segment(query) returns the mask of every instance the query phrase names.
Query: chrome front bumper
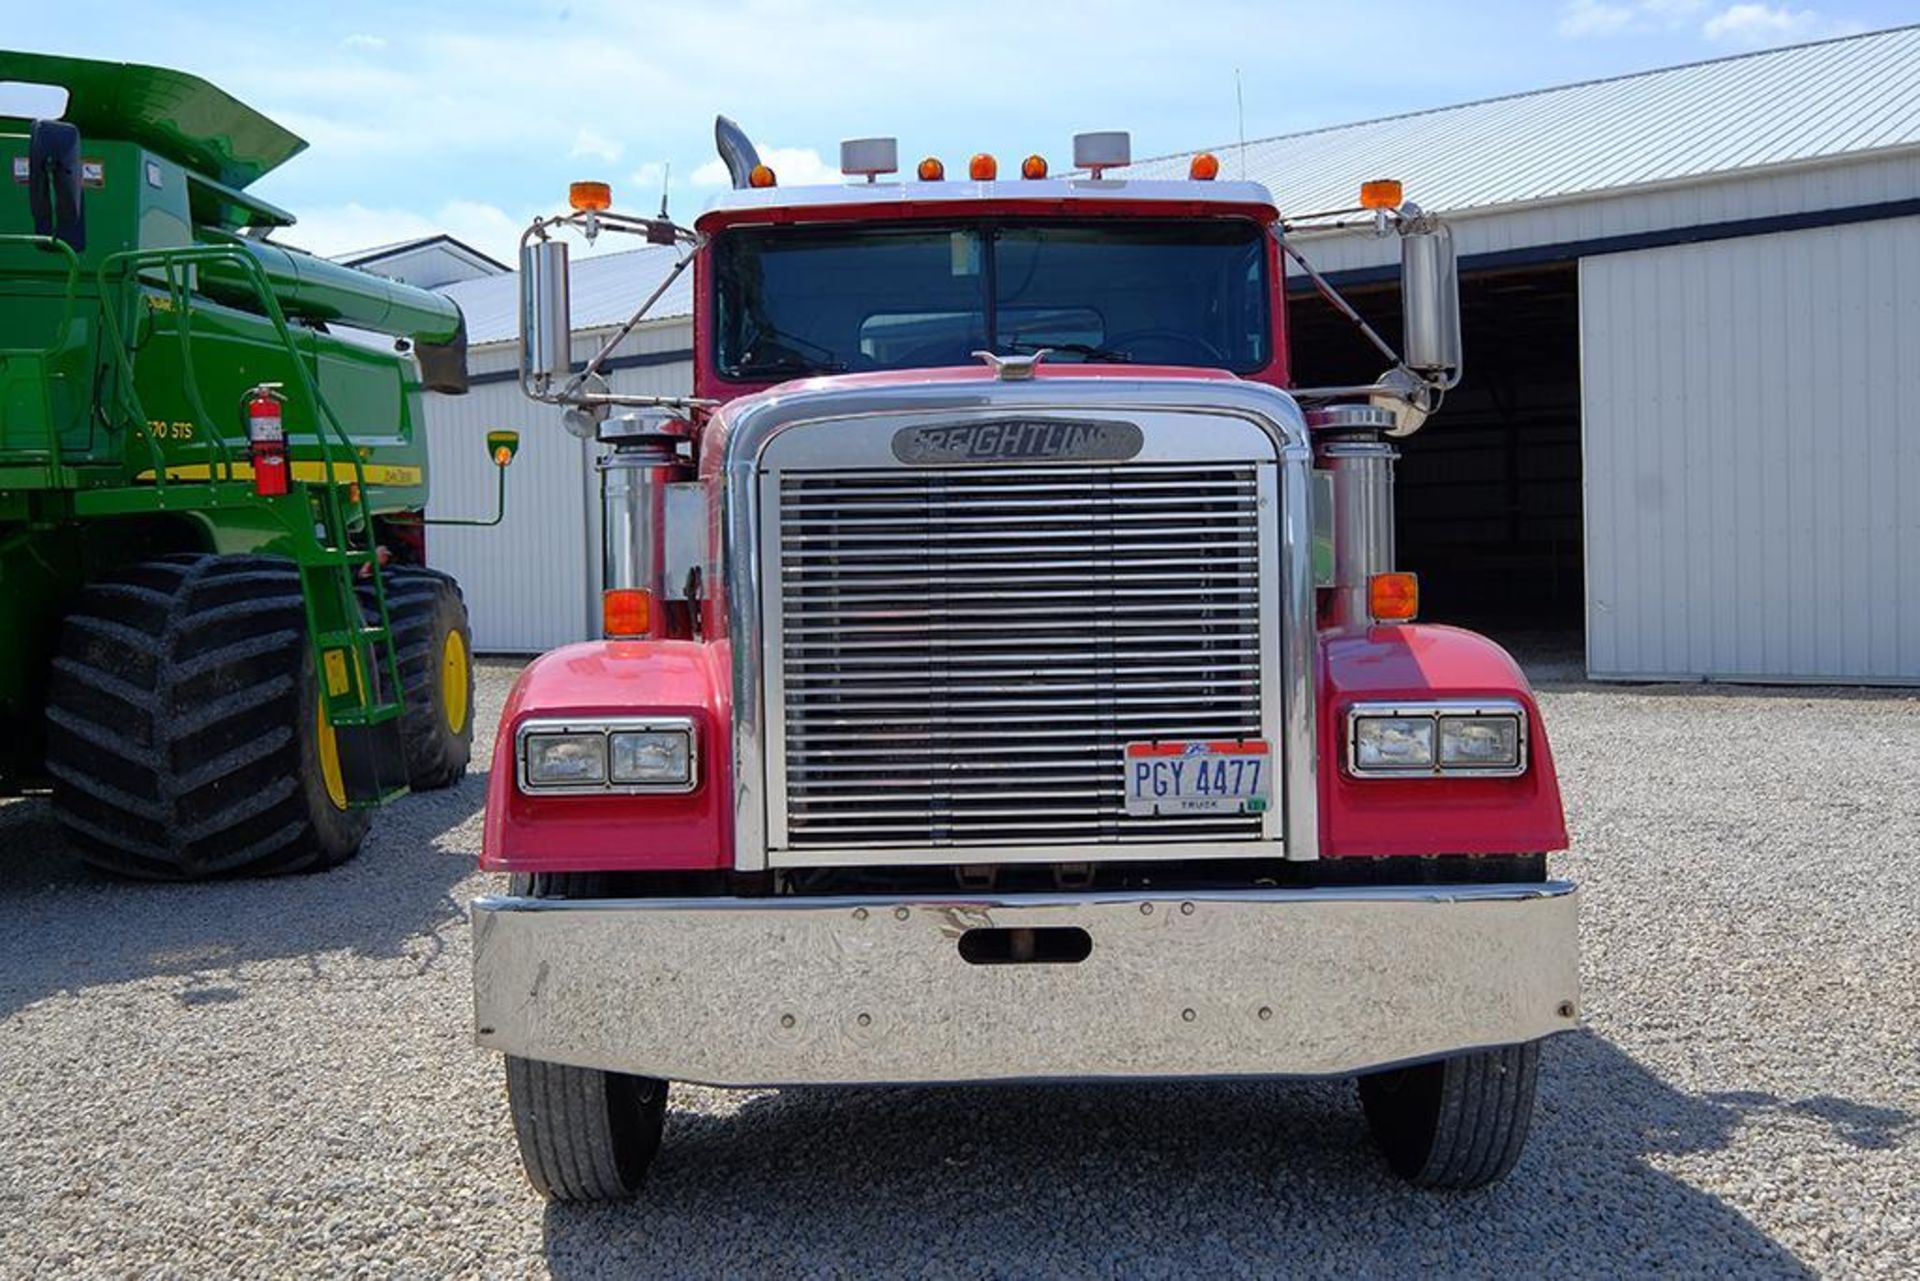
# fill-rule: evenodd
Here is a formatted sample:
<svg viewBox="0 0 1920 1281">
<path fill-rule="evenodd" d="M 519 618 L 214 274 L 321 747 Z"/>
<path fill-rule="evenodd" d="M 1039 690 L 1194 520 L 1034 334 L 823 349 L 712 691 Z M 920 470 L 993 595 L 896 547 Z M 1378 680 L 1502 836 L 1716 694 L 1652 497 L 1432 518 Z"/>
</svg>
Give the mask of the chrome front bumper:
<svg viewBox="0 0 1920 1281">
<path fill-rule="evenodd" d="M 1265 891 L 1159 896 L 1097 894 L 977 898 L 796 898 L 570 901 L 488 896 L 473 903 L 478 1042 L 516 1056 L 716 1085 L 943 1082 L 1030 1079 L 1337 1075 L 1469 1049 L 1531 1040 L 1576 1026 L 1578 972 L 1575 886 L 1550 884 Z M 959 941 L 972 930 L 1082 929 L 1092 949 L 1080 962 L 975 964 L 963 958 Z"/>
</svg>

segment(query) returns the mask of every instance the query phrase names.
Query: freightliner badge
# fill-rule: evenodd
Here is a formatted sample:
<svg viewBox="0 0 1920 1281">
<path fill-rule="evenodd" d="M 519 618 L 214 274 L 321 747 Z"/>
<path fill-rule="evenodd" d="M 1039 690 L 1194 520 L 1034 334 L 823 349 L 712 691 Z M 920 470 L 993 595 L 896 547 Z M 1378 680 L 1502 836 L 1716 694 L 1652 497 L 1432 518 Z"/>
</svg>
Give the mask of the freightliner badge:
<svg viewBox="0 0 1920 1281">
<path fill-rule="evenodd" d="M 1044 461 L 1102 462 L 1131 460 L 1143 447 L 1142 432 L 1135 424 L 1113 421 L 1005 419 L 902 429 L 892 437 L 892 453 L 901 463 L 913 466 Z"/>
</svg>

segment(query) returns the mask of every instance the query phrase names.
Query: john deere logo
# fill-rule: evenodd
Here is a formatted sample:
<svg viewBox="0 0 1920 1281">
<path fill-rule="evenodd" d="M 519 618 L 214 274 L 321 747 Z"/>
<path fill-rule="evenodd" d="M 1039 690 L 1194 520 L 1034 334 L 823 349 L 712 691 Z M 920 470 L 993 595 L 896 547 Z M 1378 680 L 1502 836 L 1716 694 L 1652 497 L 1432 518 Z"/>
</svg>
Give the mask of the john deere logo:
<svg viewBox="0 0 1920 1281">
<path fill-rule="evenodd" d="M 1020 420 L 993 421 L 904 429 L 893 435 L 892 452 L 901 463 L 914 466 L 1036 461 L 1123 461 L 1137 456 L 1144 442 L 1140 428 L 1130 423 L 1106 421 Z"/>
</svg>

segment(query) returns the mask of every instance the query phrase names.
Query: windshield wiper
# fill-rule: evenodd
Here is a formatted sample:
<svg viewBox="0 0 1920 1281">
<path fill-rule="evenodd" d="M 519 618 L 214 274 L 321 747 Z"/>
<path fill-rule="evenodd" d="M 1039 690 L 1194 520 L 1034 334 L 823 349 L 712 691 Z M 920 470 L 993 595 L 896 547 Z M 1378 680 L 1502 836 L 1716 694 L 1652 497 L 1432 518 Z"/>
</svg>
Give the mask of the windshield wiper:
<svg viewBox="0 0 1920 1281">
<path fill-rule="evenodd" d="M 846 372 L 848 367 L 844 362 L 816 360 L 789 352 L 770 356 L 764 359 L 737 363 L 726 367 L 726 374 L 735 377 L 780 376 L 799 374 L 836 374 Z"/>
<path fill-rule="evenodd" d="M 1118 363 L 1132 363 L 1133 359 L 1130 353 L 1114 349 L 1081 343 L 1032 343 L 1016 340 L 1002 342 L 1001 346 L 1013 352 L 1029 354 L 1042 350 L 1080 355 L 1086 361 Z"/>
</svg>

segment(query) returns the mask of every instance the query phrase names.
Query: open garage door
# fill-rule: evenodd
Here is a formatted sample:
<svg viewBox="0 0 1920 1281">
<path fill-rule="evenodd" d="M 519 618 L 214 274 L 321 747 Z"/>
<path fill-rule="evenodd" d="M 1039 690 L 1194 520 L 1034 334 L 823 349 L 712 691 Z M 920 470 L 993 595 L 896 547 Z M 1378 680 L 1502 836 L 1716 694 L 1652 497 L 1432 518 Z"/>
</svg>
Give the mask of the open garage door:
<svg viewBox="0 0 1920 1281">
<path fill-rule="evenodd" d="M 1518 269 L 1466 273 L 1461 280 L 1465 377 L 1422 431 L 1399 443 L 1402 455 L 1396 477 L 1397 563 L 1420 576 L 1423 618 L 1484 630 L 1529 659 L 1570 660 L 1577 670 L 1583 600 L 1577 270 L 1572 261 Z M 1288 311 L 1294 376 L 1305 385 L 1364 384 L 1380 373 L 1384 362 L 1331 307 L 1296 282 Z M 1380 332 L 1398 343 L 1401 321 L 1398 285 L 1343 286 L 1344 293 Z"/>
<path fill-rule="evenodd" d="M 1920 319 L 1920 219 L 1906 218 L 1594 257 L 1581 262 L 1580 297 L 1586 484 L 1587 635 L 1590 673 L 1598 678 L 1920 683 Z"/>
</svg>

